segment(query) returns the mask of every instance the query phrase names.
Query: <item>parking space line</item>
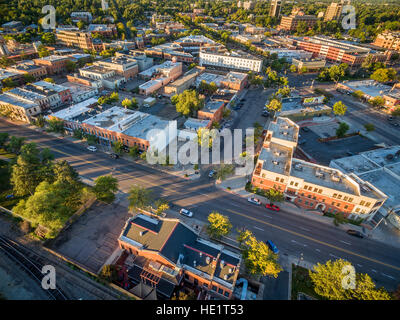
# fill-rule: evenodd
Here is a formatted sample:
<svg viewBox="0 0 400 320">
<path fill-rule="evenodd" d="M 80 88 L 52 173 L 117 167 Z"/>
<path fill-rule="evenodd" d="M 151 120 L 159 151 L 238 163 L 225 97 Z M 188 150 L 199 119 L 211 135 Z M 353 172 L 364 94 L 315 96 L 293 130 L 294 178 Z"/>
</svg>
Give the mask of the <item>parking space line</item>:
<svg viewBox="0 0 400 320">
<path fill-rule="evenodd" d="M 254 228 L 261 231 L 265 231 L 265 230 L 256 226 L 253 226 L 253 228 Z"/>
</svg>

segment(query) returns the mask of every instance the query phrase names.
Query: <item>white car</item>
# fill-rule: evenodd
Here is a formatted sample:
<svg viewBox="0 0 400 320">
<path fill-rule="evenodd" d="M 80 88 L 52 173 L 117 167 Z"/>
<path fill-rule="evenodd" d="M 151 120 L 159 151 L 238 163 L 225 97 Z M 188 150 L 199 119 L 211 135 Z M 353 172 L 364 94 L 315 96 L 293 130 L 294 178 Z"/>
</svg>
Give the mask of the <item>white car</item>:
<svg viewBox="0 0 400 320">
<path fill-rule="evenodd" d="M 248 201 L 249 202 L 257 205 L 261 205 L 261 201 L 260 200 L 253 197 L 251 197 L 247 199 Z"/>
<path fill-rule="evenodd" d="M 93 146 L 91 146 L 87 147 L 88 150 L 92 152 L 96 152 L 97 150 L 97 148 Z"/>
<path fill-rule="evenodd" d="M 182 208 L 180 211 L 180 214 L 188 217 L 192 217 L 193 216 L 193 212 L 190 211 Z"/>
</svg>

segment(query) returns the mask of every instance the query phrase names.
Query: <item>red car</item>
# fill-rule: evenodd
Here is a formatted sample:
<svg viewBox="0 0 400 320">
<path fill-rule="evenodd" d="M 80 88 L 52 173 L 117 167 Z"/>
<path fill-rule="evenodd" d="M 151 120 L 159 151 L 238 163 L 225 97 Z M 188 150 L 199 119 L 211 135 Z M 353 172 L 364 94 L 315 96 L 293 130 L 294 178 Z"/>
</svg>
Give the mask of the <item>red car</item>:
<svg viewBox="0 0 400 320">
<path fill-rule="evenodd" d="M 278 206 L 271 204 L 267 204 L 264 206 L 268 209 L 275 211 L 280 211 L 280 208 Z"/>
</svg>

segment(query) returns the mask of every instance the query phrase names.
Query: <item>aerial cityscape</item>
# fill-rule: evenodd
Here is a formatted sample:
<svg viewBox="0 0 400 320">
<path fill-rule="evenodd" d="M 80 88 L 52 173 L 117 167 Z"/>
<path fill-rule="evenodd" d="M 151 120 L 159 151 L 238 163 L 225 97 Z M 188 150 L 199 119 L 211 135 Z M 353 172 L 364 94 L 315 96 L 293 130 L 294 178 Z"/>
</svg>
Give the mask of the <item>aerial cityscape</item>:
<svg viewBox="0 0 400 320">
<path fill-rule="evenodd" d="M 286 300 L 400 300 L 400 2 L 396 0 L 180 0 L 63 0 L 11 0 L 0 5 L 0 303 L 15 300 L 129 300 L 140 307 L 142 299 L 155 301 L 153 314 L 188 318 L 204 311 L 172 306 L 171 300 L 192 301 L 190 306 L 207 302 L 231 304 L 231 308 L 219 309 L 219 314 L 246 316 L 247 301 Z"/>
</svg>

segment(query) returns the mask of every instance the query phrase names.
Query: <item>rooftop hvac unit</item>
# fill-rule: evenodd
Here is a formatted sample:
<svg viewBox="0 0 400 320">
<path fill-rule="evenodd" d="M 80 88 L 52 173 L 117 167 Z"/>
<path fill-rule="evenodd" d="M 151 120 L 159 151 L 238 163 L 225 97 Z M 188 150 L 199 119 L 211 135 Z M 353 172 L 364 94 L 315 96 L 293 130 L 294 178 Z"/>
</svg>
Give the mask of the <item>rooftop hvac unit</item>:
<svg viewBox="0 0 400 320">
<path fill-rule="evenodd" d="M 225 279 L 223 280 L 227 280 L 228 279 L 228 275 L 226 273 L 223 278 Z"/>
<path fill-rule="evenodd" d="M 335 174 L 331 174 L 331 180 L 337 182 L 339 182 L 340 181 L 340 177 L 339 176 Z"/>
<path fill-rule="evenodd" d="M 279 165 L 279 162 L 274 160 L 271 162 L 275 165 Z"/>
<path fill-rule="evenodd" d="M 316 171 L 316 176 L 320 178 L 324 178 L 324 173 L 320 171 Z"/>
<path fill-rule="evenodd" d="M 277 151 L 273 153 L 275 154 L 274 155 L 279 157 L 281 154 L 281 153 Z"/>
<path fill-rule="evenodd" d="M 145 233 L 145 231 L 140 231 L 140 236 L 143 236 Z"/>
<path fill-rule="evenodd" d="M 209 264 L 210 264 L 211 260 L 209 256 L 207 256 L 206 259 L 206 263 Z"/>
<path fill-rule="evenodd" d="M 229 273 L 232 273 L 233 272 L 233 268 L 229 268 Z"/>
<path fill-rule="evenodd" d="M 222 268 L 226 265 L 225 264 L 224 260 L 221 260 L 220 265 L 221 269 Z"/>
<path fill-rule="evenodd" d="M 302 171 L 303 168 L 301 164 L 298 163 L 294 165 L 294 169 L 298 171 Z"/>
</svg>

